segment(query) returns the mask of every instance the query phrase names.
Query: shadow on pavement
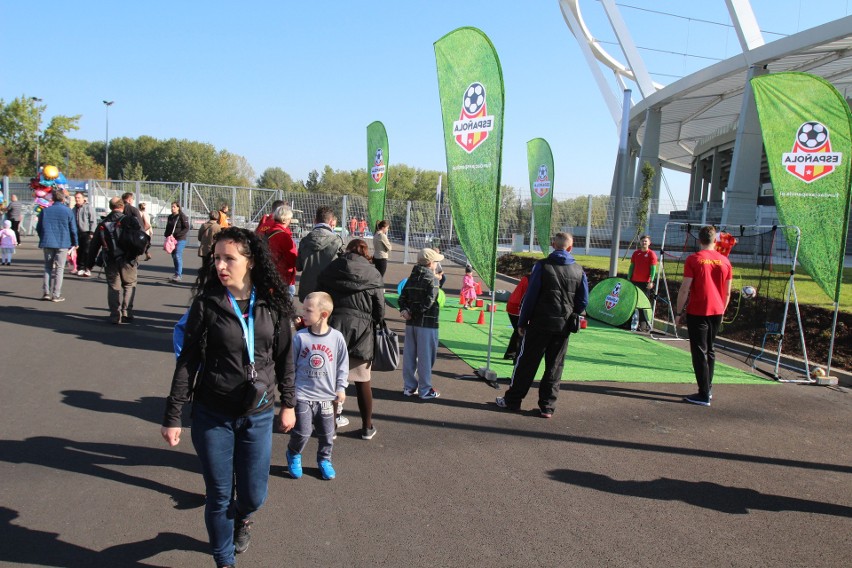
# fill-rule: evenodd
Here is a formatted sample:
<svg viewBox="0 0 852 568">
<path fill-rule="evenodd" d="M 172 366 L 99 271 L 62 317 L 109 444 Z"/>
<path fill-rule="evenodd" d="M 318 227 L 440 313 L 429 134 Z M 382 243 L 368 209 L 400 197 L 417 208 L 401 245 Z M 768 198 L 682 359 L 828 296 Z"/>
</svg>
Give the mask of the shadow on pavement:
<svg viewBox="0 0 852 568">
<path fill-rule="evenodd" d="M 695 482 L 666 478 L 660 478 L 650 481 L 615 480 L 605 475 L 569 469 L 559 469 L 548 472 L 551 478 L 564 483 L 619 495 L 667 501 L 681 501 L 687 504 L 728 514 L 748 514 L 750 510 L 779 511 L 791 511 L 845 517 L 852 517 L 852 507 L 778 495 L 766 494 L 750 489 L 726 486 L 708 482 Z"/>
<path fill-rule="evenodd" d="M 22 441 L 12 440 L 0 440 L 0 461 L 17 464 L 26 463 L 89 476 L 150 490 L 170 496 L 176 509 L 183 510 L 204 506 L 204 495 L 186 491 L 143 477 L 135 476 L 112 468 L 116 467 L 151 466 L 172 468 L 192 472 L 200 473 L 198 461 L 194 455 L 169 450 L 110 443 L 80 442 L 54 437 L 33 437 Z"/>
<path fill-rule="evenodd" d="M 71 568 L 96 566 L 121 568 L 156 567 L 161 565 L 145 563 L 141 561 L 164 552 L 174 550 L 200 552 L 207 552 L 209 548 L 206 543 L 184 535 L 172 533 L 160 533 L 149 540 L 119 544 L 100 551 L 93 550 L 59 540 L 58 534 L 26 528 L 12 523 L 19 515 L 17 511 L 4 507 L 0 507 L 0 563 L 8 563 Z"/>
</svg>

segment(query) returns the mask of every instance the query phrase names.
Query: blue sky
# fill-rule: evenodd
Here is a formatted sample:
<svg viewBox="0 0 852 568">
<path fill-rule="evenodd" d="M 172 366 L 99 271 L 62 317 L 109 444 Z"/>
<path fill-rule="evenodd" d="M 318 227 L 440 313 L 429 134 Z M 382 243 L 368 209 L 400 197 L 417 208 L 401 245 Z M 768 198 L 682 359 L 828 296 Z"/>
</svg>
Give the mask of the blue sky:
<svg viewBox="0 0 852 568">
<path fill-rule="evenodd" d="M 184 138 L 206 142 L 246 157 L 258 176 L 268 167 L 280 166 L 298 180 L 326 165 L 347 170 L 366 166 L 366 125 L 375 120 L 383 120 L 389 135 L 390 161 L 428 169 L 445 170 L 445 162 L 433 42 L 459 26 L 477 26 L 491 38 L 502 63 L 506 95 L 502 181 L 528 192 L 526 141 L 536 137 L 548 139 L 554 152 L 556 196 L 609 193 L 617 144 L 615 127 L 576 43 L 563 20 L 557 0 L 488 0 L 256 1 L 40 2 L 36 5 L 14 0 L 0 0 L 4 57 L 0 70 L 0 98 L 8 101 L 20 95 L 41 97 L 47 107 L 45 121 L 55 114 L 82 115 L 76 138 L 103 140 L 105 129 L 104 99 L 116 101 L 109 114 L 110 137 Z M 641 51 L 656 81 L 667 83 L 740 51 L 732 29 L 700 21 L 729 22 L 724 1 L 618 0 L 638 46 L 673 52 Z M 816 11 L 802 0 L 752 0 L 761 29 L 788 34 L 852 13 L 849 0 L 825 0 Z M 603 42 L 615 40 L 598 1 L 586 0 L 580 3 L 591 32 Z M 677 200 L 685 197 L 686 176 L 668 175 Z M 646 10 L 675 13 L 693 20 L 670 17 Z M 604 44 L 616 56 L 617 46 Z"/>
</svg>

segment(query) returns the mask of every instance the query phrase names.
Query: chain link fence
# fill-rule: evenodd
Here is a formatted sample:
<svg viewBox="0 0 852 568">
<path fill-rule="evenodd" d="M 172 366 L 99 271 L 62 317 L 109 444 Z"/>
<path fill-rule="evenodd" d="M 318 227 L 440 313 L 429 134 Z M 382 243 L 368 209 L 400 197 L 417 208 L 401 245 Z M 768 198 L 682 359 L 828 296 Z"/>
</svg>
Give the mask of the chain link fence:
<svg viewBox="0 0 852 568">
<path fill-rule="evenodd" d="M 337 229 L 344 238 L 365 237 L 371 247 L 374 227 L 366 227 L 367 201 L 366 197 L 188 183 L 137 181 L 69 180 L 69 190 L 87 190 L 90 201 L 100 216 L 108 214 L 108 199 L 128 192 L 135 193 L 137 205 L 145 202 L 154 230 L 153 244 L 160 245 L 172 202 L 179 203 L 195 230 L 209 218 L 209 213 L 227 204 L 232 225 L 254 229 L 263 215 L 270 213 L 273 201 L 282 200 L 294 209 L 291 227 L 297 241 L 312 228 L 316 210 L 322 206 L 330 207 L 338 217 Z M 387 200 L 385 218 L 390 222 L 389 237 L 405 255 L 406 262 L 413 262 L 419 249 L 425 246 L 437 247 L 450 259 L 461 264 L 467 263 L 459 244 L 448 202 Z M 608 255 L 612 243 L 615 218 L 615 202 L 610 196 L 592 195 L 561 196 L 554 205 L 551 232 L 571 232 L 575 238 L 575 251 L 582 254 Z M 654 243 L 661 242 L 666 222 L 717 223 L 721 220 L 721 204 L 676 205 L 671 213 L 650 213 L 644 227 L 636 227 L 640 199 L 624 198 L 620 218 L 620 248 L 625 249 L 633 245 L 637 234 L 649 233 Z M 502 206 L 497 233 L 498 253 L 541 250 L 539 242 L 529 240 L 533 230 L 530 202 L 513 197 Z M 22 225 L 29 235 L 34 231 L 35 221 L 32 211 L 32 193 L 25 178 L 4 178 L 5 198 L 14 193 L 24 205 L 25 219 Z M 775 207 L 761 207 L 759 213 L 764 224 L 775 222 Z M 194 230 L 188 244 L 196 245 Z M 649 209 L 654 212 L 658 204 L 651 203 Z"/>
</svg>

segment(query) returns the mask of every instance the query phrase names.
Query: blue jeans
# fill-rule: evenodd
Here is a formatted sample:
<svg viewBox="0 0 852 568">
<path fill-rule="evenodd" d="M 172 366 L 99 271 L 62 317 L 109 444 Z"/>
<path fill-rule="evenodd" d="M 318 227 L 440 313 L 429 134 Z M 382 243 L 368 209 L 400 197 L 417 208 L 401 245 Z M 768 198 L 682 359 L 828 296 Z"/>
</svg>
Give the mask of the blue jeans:
<svg viewBox="0 0 852 568">
<path fill-rule="evenodd" d="M 314 425 L 318 439 L 317 462 L 331 459 L 335 422 L 334 405 L 332 401 L 306 401 L 298 400 L 295 408 L 296 424 L 291 433 L 291 437 L 287 447 L 292 454 L 301 454 L 310 439 Z"/>
<path fill-rule="evenodd" d="M 206 489 L 205 521 L 214 559 L 219 567 L 236 563 L 233 537 L 235 522 L 244 520 L 261 507 L 267 496 L 271 456 L 274 409 L 270 408 L 259 414 L 234 418 L 213 411 L 196 402 L 193 408 L 192 441 L 201 463 Z"/>
<path fill-rule="evenodd" d="M 182 261 L 183 252 L 187 244 L 187 240 L 177 240 L 176 246 L 174 250 L 171 254 L 172 256 L 175 269 L 175 276 L 182 276 L 183 266 L 183 259 Z"/>
</svg>

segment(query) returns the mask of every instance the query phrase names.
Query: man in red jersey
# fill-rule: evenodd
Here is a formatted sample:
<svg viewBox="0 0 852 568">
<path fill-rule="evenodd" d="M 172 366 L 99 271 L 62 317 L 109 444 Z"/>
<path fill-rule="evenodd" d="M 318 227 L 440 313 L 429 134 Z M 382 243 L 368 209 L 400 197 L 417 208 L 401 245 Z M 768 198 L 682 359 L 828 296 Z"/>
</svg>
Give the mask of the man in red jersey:
<svg viewBox="0 0 852 568">
<path fill-rule="evenodd" d="M 630 267 L 628 274 L 628 278 L 641 293 L 649 296 L 653 288 L 653 282 L 656 275 L 658 260 L 656 253 L 650 249 L 651 240 L 649 235 L 643 235 L 639 241 L 639 248 L 632 254 Z M 645 310 L 639 309 L 639 329 L 642 331 L 649 331 L 650 327 L 645 315 Z"/>
<path fill-rule="evenodd" d="M 714 249 L 716 230 L 713 226 L 705 226 L 700 229 L 698 238 L 700 250 L 688 257 L 684 265 L 683 280 L 677 298 L 677 323 L 686 323 L 689 335 L 693 366 L 699 390 L 697 394 L 685 397 L 686 402 L 709 407 L 713 396 L 711 391 L 715 359 L 714 343 L 717 332 L 730 299 L 732 282 L 732 268 L 728 259 Z"/>
</svg>

